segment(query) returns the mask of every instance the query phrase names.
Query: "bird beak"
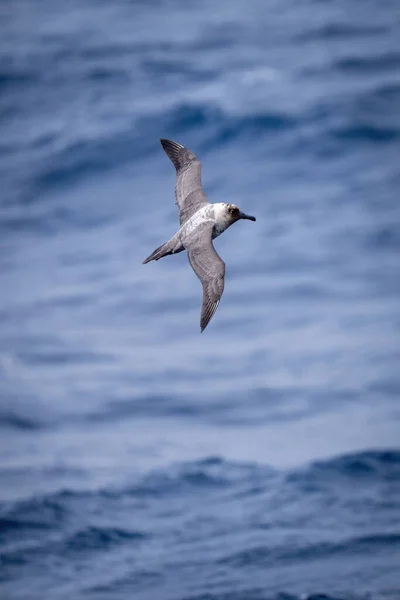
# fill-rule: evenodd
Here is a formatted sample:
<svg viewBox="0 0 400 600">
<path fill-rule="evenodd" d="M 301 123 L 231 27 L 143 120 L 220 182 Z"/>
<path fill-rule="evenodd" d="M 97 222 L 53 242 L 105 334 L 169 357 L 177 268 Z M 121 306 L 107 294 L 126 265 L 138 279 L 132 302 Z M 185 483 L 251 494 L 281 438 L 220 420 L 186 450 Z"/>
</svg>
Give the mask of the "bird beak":
<svg viewBox="0 0 400 600">
<path fill-rule="evenodd" d="M 254 216 L 248 215 L 245 213 L 241 211 L 240 213 L 240 217 L 241 219 L 245 219 L 250 220 L 255 222 L 256 220 L 256 218 Z"/>
</svg>

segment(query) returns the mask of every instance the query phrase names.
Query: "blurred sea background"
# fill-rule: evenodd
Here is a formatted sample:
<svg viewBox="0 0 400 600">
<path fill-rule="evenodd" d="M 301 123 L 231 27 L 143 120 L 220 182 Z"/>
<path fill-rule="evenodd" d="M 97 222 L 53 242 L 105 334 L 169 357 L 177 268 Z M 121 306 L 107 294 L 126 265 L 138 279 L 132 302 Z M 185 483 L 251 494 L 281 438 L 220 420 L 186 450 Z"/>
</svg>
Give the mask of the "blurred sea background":
<svg viewBox="0 0 400 600">
<path fill-rule="evenodd" d="M 299 600 L 394 600 L 400 598 L 400 191 L 400 6 L 398 1 L 298 0 L 141 1 L 15 0 L 0 2 L 0 595 L 3 600 Z M 179 224 L 174 199 L 175 172 L 159 143 L 160 136 L 174 139 L 192 149 L 203 162 L 203 183 L 211 202 L 235 202 L 258 221 L 238 223 L 214 243 L 227 265 L 225 292 L 218 310 L 204 334 L 199 333 L 201 288 L 183 253 L 143 267 L 142 260 L 175 232 Z"/>
</svg>

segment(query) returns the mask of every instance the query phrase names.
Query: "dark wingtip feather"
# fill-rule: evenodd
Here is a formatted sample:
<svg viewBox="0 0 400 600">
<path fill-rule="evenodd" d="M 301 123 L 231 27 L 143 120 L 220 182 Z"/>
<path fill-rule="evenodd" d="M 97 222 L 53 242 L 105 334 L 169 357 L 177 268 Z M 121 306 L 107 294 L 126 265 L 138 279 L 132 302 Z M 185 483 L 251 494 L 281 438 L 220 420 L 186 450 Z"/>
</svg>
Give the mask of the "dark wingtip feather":
<svg viewBox="0 0 400 600">
<path fill-rule="evenodd" d="M 219 300 L 215 302 L 207 304 L 207 306 L 202 311 L 200 325 L 201 329 L 201 333 L 203 332 L 208 325 L 215 313 L 217 309 L 219 304 Z"/>
<path fill-rule="evenodd" d="M 166 139 L 161 137 L 160 141 L 163 148 L 167 155 L 173 163 L 177 171 L 184 163 L 184 157 L 186 150 L 186 148 L 180 144 L 171 140 Z"/>
</svg>

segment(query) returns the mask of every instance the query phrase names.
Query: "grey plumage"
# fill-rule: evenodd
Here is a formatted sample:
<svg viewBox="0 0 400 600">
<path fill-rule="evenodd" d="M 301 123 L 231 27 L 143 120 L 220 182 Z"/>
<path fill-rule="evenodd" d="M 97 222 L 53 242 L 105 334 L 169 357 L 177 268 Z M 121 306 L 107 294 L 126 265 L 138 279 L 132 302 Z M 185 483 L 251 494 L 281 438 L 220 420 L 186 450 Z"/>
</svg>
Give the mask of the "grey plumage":
<svg viewBox="0 0 400 600">
<path fill-rule="evenodd" d="M 158 248 L 142 262 L 145 264 L 153 260 L 158 260 L 162 257 L 180 252 L 186 249 L 188 253 L 189 262 L 202 284 L 203 290 L 203 298 L 200 325 L 202 332 L 216 311 L 224 289 L 225 264 L 215 250 L 212 241 L 236 221 L 242 219 L 257 220 L 253 217 L 245 214 L 235 205 L 222 203 L 210 204 L 204 192 L 201 181 L 201 164 L 197 157 L 188 149 L 176 142 L 165 139 L 160 139 L 162 146 L 176 168 L 176 180 L 175 193 L 180 219 L 180 229 L 170 240 Z"/>
<path fill-rule="evenodd" d="M 176 142 L 165 139 L 160 139 L 161 143 L 166 153 L 175 166 L 176 172 L 176 180 L 175 191 L 176 203 L 179 209 L 180 223 L 181 225 L 197 212 L 202 207 L 210 204 L 204 192 L 201 181 L 201 171 L 202 167 L 200 162 L 192 152 Z"/>
<path fill-rule="evenodd" d="M 224 289 L 225 264 L 216 252 L 212 242 L 212 235 L 214 226 L 212 222 L 207 222 L 197 227 L 196 234 L 186 245 L 189 261 L 194 271 L 202 283 L 203 289 L 203 296 L 200 326 L 202 332 L 213 316 L 217 308 Z"/>
</svg>

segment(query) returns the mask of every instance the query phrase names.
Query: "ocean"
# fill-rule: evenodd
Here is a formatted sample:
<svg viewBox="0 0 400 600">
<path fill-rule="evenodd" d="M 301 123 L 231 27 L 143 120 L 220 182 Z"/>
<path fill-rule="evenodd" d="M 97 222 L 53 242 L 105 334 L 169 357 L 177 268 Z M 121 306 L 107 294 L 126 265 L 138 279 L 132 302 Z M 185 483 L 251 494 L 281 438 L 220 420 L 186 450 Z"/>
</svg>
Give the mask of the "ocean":
<svg viewBox="0 0 400 600">
<path fill-rule="evenodd" d="M 247 0 L 113 0 L 15 0 L 0 5 L 0 598 L 8 600 L 396 600 L 400 599 L 400 6 L 397 1 Z M 183 253 L 144 266 L 141 261 L 176 232 L 179 220 L 174 202 L 175 170 L 159 144 L 162 136 L 188 146 L 203 162 L 203 184 L 210 201 L 235 203 L 258 220 L 238 222 L 214 243 L 226 266 L 225 290 L 219 308 L 204 333 L 200 335 L 201 286 Z"/>
</svg>

